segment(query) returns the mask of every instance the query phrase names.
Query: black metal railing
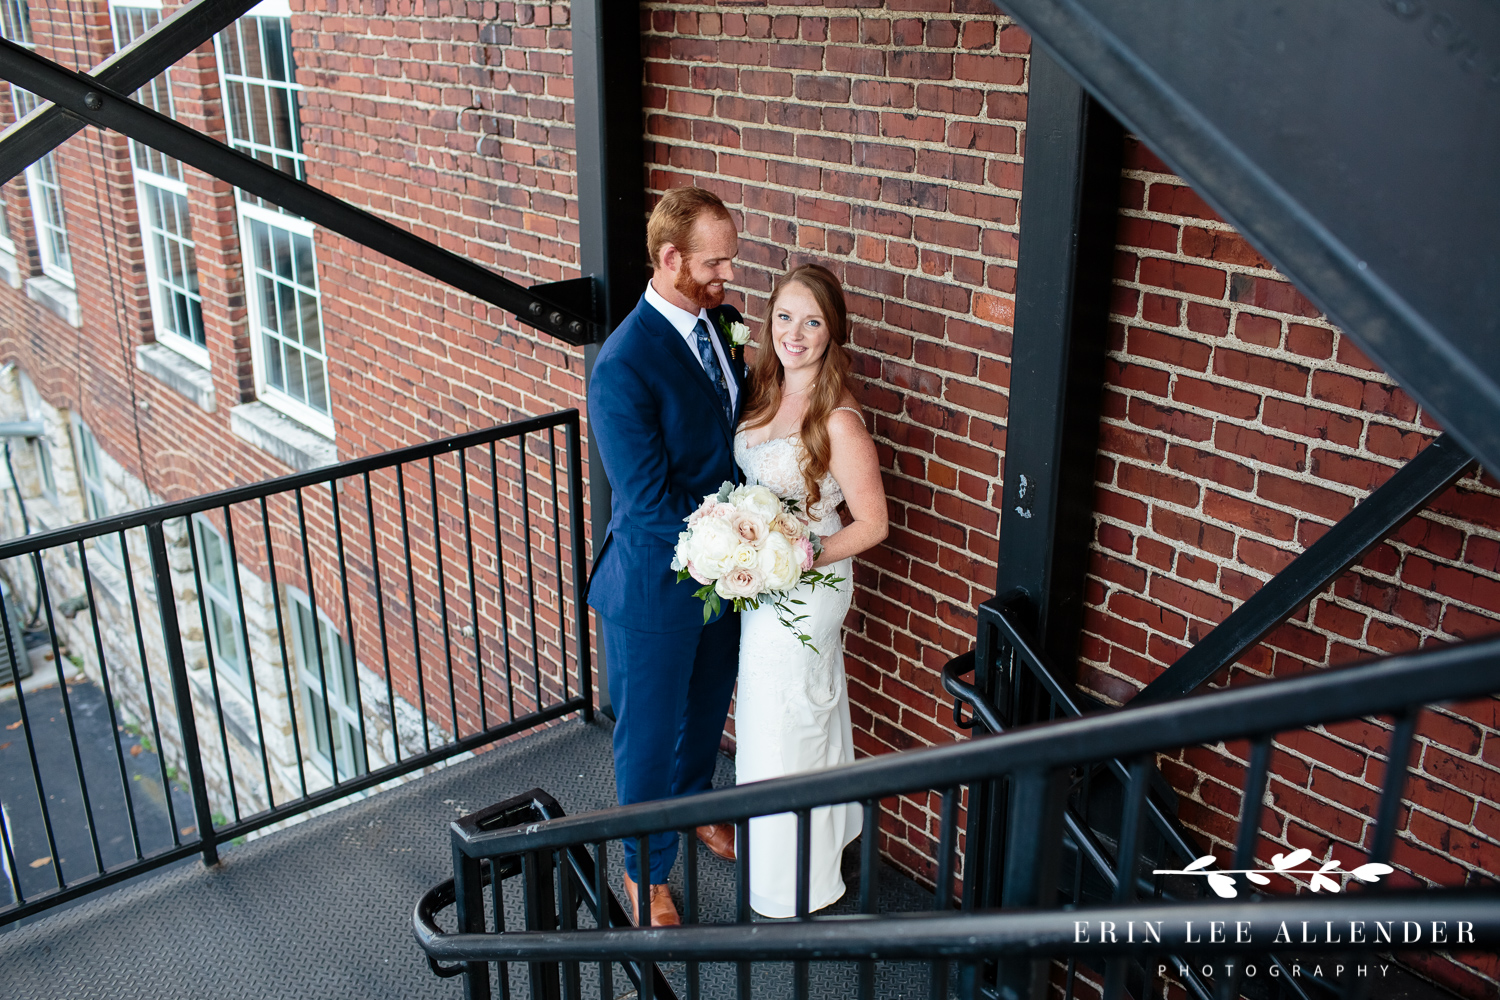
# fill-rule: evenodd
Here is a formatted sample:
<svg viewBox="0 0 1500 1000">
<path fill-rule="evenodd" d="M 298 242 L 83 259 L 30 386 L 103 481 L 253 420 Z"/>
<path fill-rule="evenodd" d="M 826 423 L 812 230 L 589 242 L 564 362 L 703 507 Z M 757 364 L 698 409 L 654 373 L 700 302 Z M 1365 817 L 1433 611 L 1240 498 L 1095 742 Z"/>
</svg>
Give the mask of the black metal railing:
<svg viewBox="0 0 1500 1000">
<path fill-rule="evenodd" d="M 806 997 L 809 962 L 851 962 L 855 969 L 847 992 L 875 996 L 876 960 L 925 960 L 931 996 L 1043 996 L 1056 974 L 1052 959 L 1066 960 L 1070 979 L 1088 978 L 1107 999 L 1148 995 L 1163 978 L 1182 976 L 1187 957 L 1241 955 L 1244 963 L 1196 970 L 1191 988 L 1202 997 L 1233 995 L 1237 976 L 1296 996 L 1304 992 L 1292 970 L 1271 972 L 1267 953 L 1361 955 L 1392 948 L 1389 936 L 1331 942 L 1321 935 L 1277 939 L 1280 922 L 1464 920 L 1464 946 L 1486 951 L 1500 947 L 1500 909 L 1492 892 L 1467 890 L 1405 894 L 1365 891 L 1330 899 L 1322 894 L 1213 901 L 1185 887 L 1211 874 L 1238 895 L 1251 886 L 1239 869 L 1284 880 L 1274 891 L 1295 891 L 1293 877 L 1254 863 L 1270 744 L 1281 733 L 1344 719 L 1385 715 L 1395 719 L 1387 761 L 1406 763 L 1416 717 L 1426 706 L 1500 691 L 1500 638 L 1124 711 L 1062 719 L 947 746 L 871 758 L 847 766 L 675 799 L 496 829 L 458 822 L 451 827 L 457 885 L 430 892 L 413 919 L 418 941 L 433 961 L 465 964 L 467 997 L 490 997 L 493 966 L 528 962 L 532 997 L 578 996 L 582 963 L 642 962 L 641 997 L 653 996 L 656 965 L 684 962 L 686 995 L 749 995 L 753 962 L 792 961 L 794 996 Z M 750 858 L 746 851 L 736 864 L 734 918 L 712 923 L 699 919 L 701 883 L 690 851 L 683 875 L 686 927 L 626 929 L 616 919 L 576 924 L 581 872 L 568 858 L 594 857 L 593 885 L 606 886 L 611 843 L 713 823 L 734 823 L 746 844 L 751 817 L 792 812 L 804 832 L 816 807 L 849 802 L 862 804 L 866 818 L 860 884 L 861 916 L 809 916 L 806 837 L 798 835 L 799 914 L 786 924 L 752 923 L 748 905 Z M 1155 752 L 1248 739 L 1250 760 L 1232 866 L 1159 863 L 1159 870 L 1144 869 L 1140 847 Z M 935 790 L 942 798 L 934 843 L 939 875 L 929 913 L 874 913 L 875 825 L 882 798 Z M 998 908 L 980 908 L 967 892 L 954 910 L 953 874 L 961 808 L 978 788 L 999 781 L 1013 816 L 1024 816 L 1028 850 L 1009 851 Z M 1066 809 L 1084 781 L 1114 760 L 1129 762 L 1112 838 L 1117 849 L 1113 883 L 1097 893 L 1084 884 L 1090 866 L 1064 851 Z M 529 868 L 557 884 L 558 928 L 508 931 L 486 915 L 505 910 L 501 897 L 480 906 L 480 862 L 501 866 L 551 856 L 548 865 Z M 1366 863 L 1385 863 L 1393 842 L 1407 766 L 1387 766 Z M 470 901 L 454 931 L 443 931 L 436 920 L 445 891 Z M 1213 921 L 1246 921 L 1248 939 L 1236 941 L 1202 932 Z M 1143 936 L 1100 935 L 1101 920 L 1136 928 Z M 1353 962 L 1339 963 L 1348 996 L 1361 987 Z M 711 968 L 724 974 L 707 987 L 699 981 Z M 1028 893 L 1032 900 L 1023 912 L 1013 902 Z M 596 977 L 604 997 L 609 976 Z M 1083 940 L 1080 921 L 1095 931 Z"/>
<path fill-rule="evenodd" d="M 592 675 L 584 588 L 584 512 L 579 413 L 568 410 L 219 493 L 0 543 L 0 567 L 42 627 L 52 686 L 16 685 L 15 721 L 2 736 L 20 757 L 1 782 L 0 836 L 10 900 L 0 907 L 1 925 L 194 854 L 213 864 L 220 845 L 570 713 L 592 718 Z M 7 635 L 14 611 L 0 604 Z"/>
</svg>

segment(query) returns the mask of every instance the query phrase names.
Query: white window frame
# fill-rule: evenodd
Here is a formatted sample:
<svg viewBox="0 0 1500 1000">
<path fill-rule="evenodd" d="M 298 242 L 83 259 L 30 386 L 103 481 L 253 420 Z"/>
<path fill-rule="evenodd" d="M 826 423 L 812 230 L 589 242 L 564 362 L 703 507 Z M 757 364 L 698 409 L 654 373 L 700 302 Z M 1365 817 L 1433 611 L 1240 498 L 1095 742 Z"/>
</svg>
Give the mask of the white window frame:
<svg viewBox="0 0 1500 1000">
<path fill-rule="evenodd" d="M 76 413 L 72 417 L 76 455 L 75 460 L 85 521 L 99 520 L 109 516 L 107 484 L 104 478 L 97 438 L 90 428 Z M 95 550 L 115 567 L 123 565 L 119 538 L 115 536 L 102 536 L 95 539 Z"/>
<path fill-rule="evenodd" d="M 261 301 L 261 282 L 251 226 L 256 222 L 309 240 L 313 245 L 313 276 L 317 282 L 316 226 L 311 222 L 267 206 L 236 188 L 242 266 L 244 271 L 250 328 L 252 370 L 257 398 L 325 437 L 335 438 L 335 426 L 332 415 L 333 392 L 328 370 L 327 328 L 323 320 L 320 286 L 312 289 L 321 346 L 322 375 L 329 408 L 327 414 L 272 385 L 268 380 L 264 329 L 267 325 Z M 230 145 L 245 151 L 252 144 L 248 138 L 233 136 L 230 88 L 246 77 L 230 76 L 224 55 L 221 32 L 215 39 L 215 53 Z M 288 19 L 291 15 L 289 0 L 265 0 L 243 16 Z M 292 137 L 297 149 L 286 150 L 254 144 L 255 149 L 268 149 L 298 164 L 299 174 L 305 174 L 306 159 L 299 134 Z M 304 88 L 293 80 L 274 84 L 289 91 L 294 102 Z M 239 21 L 224 31 L 234 30 Z M 295 59 L 289 47 L 288 56 Z"/>
<path fill-rule="evenodd" d="M 195 250 L 191 266 L 196 284 L 196 249 L 190 217 L 184 216 L 186 233 L 170 233 L 155 226 L 151 188 L 187 200 L 188 186 L 181 178 L 180 162 L 160 154 L 176 164 L 179 176 L 175 177 L 142 167 L 138 161 L 138 142 L 131 140 L 131 157 L 139 225 L 142 234 L 149 296 L 152 312 L 154 337 L 157 342 L 172 349 L 200 366 L 208 368 L 211 364 L 207 347 L 179 333 L 164 320 L 175 313 L 165 294 L 167 285 L 197 304 L 197 322 L 201 331 L 204 327 L 201 292 L 178 288 L 163 275 L 159 264 L 160 244 L 172 240 L 188 243 Z M 110 23 L 117 52 L 132 41 L 121 37 L 116 12 L 119 8 L 162 11 L 161 0 L 112 0 L 109 6 Z M 164 113 L 173 118 L 170 68 L 160 74 L 166 81 L 168 108 Z"/>
<path fill-rule="evenodd" d="M 229 677 L 241 690 L 248 691 L 250 682 L 247 652 L 244 645 L 242 624 L 237 599 L 238 569 L 225 538 L 204 514 L 196 514 L 191 520 L 194 532 L 193 544 L 197 552 L 198 576 L 202 584 L 205 618 L 208 622 L 207 646 L 218 677 Z M 210 565 L 208 547 L 211 542 L 217 546 L 226 581 L 222 584 L 213 581 L 209 571 Z M 221 613 L 227 621 L 233 649 L 225 650 L 220 642 L 218 617 Z"/>
<path fill-rule="evenodd" d="M 322 661 L 327 682 L 329 721 L 343 740 L 331 740 L 330 748 L 338 757 L 338 778 L 341 782 L 369 771 L 369 752 L 360 739 L 358 671 L 350 646 L 330 619 L 320 609 L 316 619 L 322 635 Z M 311 602 L 303 591 L 287 586 L 292 626 L 293 650 L 304 717 L 305 746 L 310 760 L 331 778 L 333 773 L 328 753 L 319 743 L 325 720 L 319 703 L 322 699 L 322 685 L 317 670 L 317 651 L 306 643 L 303 617 L 312 618 Z M 349 701 L 348 681 L 352 677 L 354 702 Z"/>
</svg>

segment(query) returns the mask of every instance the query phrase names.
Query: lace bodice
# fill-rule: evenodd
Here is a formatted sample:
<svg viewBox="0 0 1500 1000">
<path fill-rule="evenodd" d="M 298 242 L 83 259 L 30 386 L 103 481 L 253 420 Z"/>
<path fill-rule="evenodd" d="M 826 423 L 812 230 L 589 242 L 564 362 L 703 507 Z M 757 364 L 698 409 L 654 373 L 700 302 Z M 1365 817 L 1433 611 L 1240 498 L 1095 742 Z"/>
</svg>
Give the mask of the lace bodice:
<svg viewBox="0 0 1500 1000">
<path fill-rule="evenodd" d="M 766 486 L 780 497 L 793 499 L 804 505 L 806 515 L 816 530 L 825 535 L 841 526 L 836 510 L 844 499 L 843 491 L 831 473 L 825 473 L 819 484 L 821 497 L 813 509 L 807 510 L 805 506 L 807 495 L 801 464 L 805 456 L 805 449 L 798 434 L 772 438 L 754 445 L 747 445 L 745 432 L 741 429 L 734 437 L 734 458 L 750 482 Z M 856 413 L 860 412 L 848 407 L 839 407 Z"/>
</svg>

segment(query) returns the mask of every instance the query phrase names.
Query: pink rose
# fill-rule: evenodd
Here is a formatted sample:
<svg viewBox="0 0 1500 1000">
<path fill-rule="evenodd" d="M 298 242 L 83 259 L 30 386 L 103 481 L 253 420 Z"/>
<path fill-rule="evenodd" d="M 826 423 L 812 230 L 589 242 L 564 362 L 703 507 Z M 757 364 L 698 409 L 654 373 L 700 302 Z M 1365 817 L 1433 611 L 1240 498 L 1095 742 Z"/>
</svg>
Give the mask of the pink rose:
<svg viewBox="0 0 1500 1000">
<path fill-rule="evenodd" d="M 757 549 L 762 548 L 770 530 L 769 526 L 764 519 L 755 514 L 739 511 L 731 522 L 741 538 L 748 544 Z"/>
<path fill-rule="evenodd" d="M 790 541 L 795 542 L 807 537 L 808 531 L 808 526 L 802 519 L 788 512 L 783 512 L 777 516 L 772 524 L 772 529 L 783 535 Z"/>
<path fill-rule="evenodd" d="M 814 547 L 812 541 L 805 537 L 794 542 L 794 549 L 800 560 L 803 572 L 811 570 L 815 559 Z"/>
<path fill-rule="evenodd" d="M 760 593 L 762 585 L 762 576 L 756 567 L 737 567 L 720 577 L 715 586 L 716 591 L 720 597 L 725 599 L 752 598 Z"/>
<path fill-rule="evenodd" d="M 699 570 L 694 562 L 689 561 L 686 567 L 691 577 L 700 584 L 706 585 L 714 583 L 714 580 L 707 577 Z"/>
</svg>

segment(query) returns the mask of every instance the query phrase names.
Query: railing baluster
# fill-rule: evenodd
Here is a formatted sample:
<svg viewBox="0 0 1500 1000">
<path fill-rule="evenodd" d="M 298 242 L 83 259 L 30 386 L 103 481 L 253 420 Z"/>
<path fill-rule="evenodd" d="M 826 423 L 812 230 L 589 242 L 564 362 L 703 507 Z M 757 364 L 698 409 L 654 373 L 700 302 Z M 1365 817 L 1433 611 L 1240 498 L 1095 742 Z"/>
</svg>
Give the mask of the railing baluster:
<svg viewBox="0 0 1500 1000">
<path fill-rule="evenodd" d="M 811 848 L 811 810 L 804 808 L 796 811 L 796 883 L 795 912 L 797 920 L 807 920 L 810 916 Z M 807 1000 L 809 987 L 809 963 L 805 960 L 794 961 L 794 997 L 798 1000 Z"/>
<path fill-rule="evenodd" d="M 239 563 L 235 538 L 232 507 L 226 504 L 222 509 L 226 530 L 226 537 L 230 558 L 230 565 L 227 569 L 232 581 L 236 602 L 250 696 L 260 754 L 268 810 L 275 808 L 275 804 L 262 716 L 258 696 L 258 686 L 251 651 L 242 588 L 239 575 Z"/>
<path fill-rule="evenodd" d="M 271 590 L 271 601 L 273 606 L 289 717 L 289 726 L 292 735 L 298 772 L 301 798 L 307 798 L 307 787 L 304 756 L 300 743 L 300 736 L 295 704 L 296 699 L 290 671 L 290 662 L 286 641 L 281 594 L 278 581 L 269 513 L 266 498 L 261 496 L 259 503 L 262 517 L 263 532 Z"/>
<path fill-rule="evenodd" d="M 877 899 L 878 826 L 879 814 L 879 800 L 868 800 L 863 803 L 863 820 L 861 834 L 861 856 L 859 910 L 862 914 L 872 915 L 876 913 Z M 858 1000 L 874 1000 L 875 962 L 867 959 L 859 962 Z"/>
<path fill-rule="evenodd" d="M 345 639 L 349 646 L 349 675 L 354 685 L 354 692 L 346 692 L 346 697 L 352 696 L 355 702 L 361 751 L 352 761 L 355 775 L 359 773 L 361 762 L 368 771 L 369 750 L 362 694 L 359 686 L 358 665 L 358 650 L 352 616 L 348 580 L 348 573 L 338 494 L 340 481 L 336 479 L 329 482 L 329 490 L 332 510 L 345 623 Z"/>
<path fill-rule="evenodd" d="M 1396 716 L 1387 755 L 1385 781 L 1378 807 L 1369 858 L 1371 862 L 1386 863 L 1389 859 L 1394 841 L 1402 794 L 1408 771 L 1411 748 L 1420 709 L 1412 708 Z"/>
<path fill-rule="evenodd" d="M 340 784 L 336 736 L 333 726 L 333 712 L 328 694 L 327 661 L 323 649 L 323 639 L 315 588 L 306 523 L 302 488 L 295 490 L 296 507 L 304 570 L 304 580 L 307 590 L 315 655 L 319 679 L 325 725 L 329 743 L 328 752 L 332 782 L 336 787 Z"/>
<path fill-rule="evenodd" d="M 456 453 L 460 482 L 464 524 L 464 538 L 467 561 L 468 582 L 470 593 L 470 621 L 474 636 L 474 649 L 477 693 L 480 715 L 480 731 L 488 730 L 487 711 L 483 672 L 482 649 L 483 636 L 478 609 L 478 585 L 476 577 L 467 468 L 466 451 L 460 451 Z"/>
<path fill-rule="evenodd" d="M 47 802 L 47 794 L 42 780 L 25 693 L 17 660 L 17 653 L 14 642 L 6 641 L 18 707 L 21 718 L 21 728 L 26 742 L 37 798 L 37 804 L 42 820 L 50 857 L 53 861 L 54 876 L 59 889 L 64 886 L 60 863 L 60 856 Z M 14 636 L 18 630 L 13 630 L 9 621 L 7 601 L 0 600 L 0 621 L 7 637 Z M 17 883 L 17 905 L 25 901 Z M 17 870 L 13 864 L 11 870 L 14 878 L 18 878 Z M 23 647 L 19 655 L 28 655 Z M 40 573 L 39 561 L 36 565 Z"/>
<path fill-rule="evenodd" d="M 943 791 L 939 821 L 939 842 L 933 906 L 934 910 L 942 912 L 951 909 L 953 877 L 957 827 L 958 787 L 953 787 Z M 944 1000 L 948 992 L 949 967 L 946 961 L 935 960 L 930 965 L 929 993 L 932 1000 Z"/>
<path fill-rule="evenodd" d="M 412 645 L 419 699 L 419 709 L 424 750 L 431 752 L 431 742 L 425 693 L 425 686 L 421 652 L 421 640 L 411 554 L 410 531 L 405 488 L 403 466 L 398 464 L 396 469 L 403 547 L 411 625 Z"/>
<path fill-rule="evenodd" d="M 736 822 L 736 923 L 749 925 L 753 920 L 750 898 L 751 820 L 743 819 Z M 737 1000 L 751 1000 L 751 964 L 748 960 L 738 961 L 736 969 Z"/>
<path fill-rule="evenodd" d="M 363 475 L 367 524 L 371 557 L 372 574 L 374 582 L 378 629 L 381 642 L 382 661 L 386 685 L 392 746 L 392 763 L 401 763 L 400 735 L 397 721 L 387 631 L 383 601 L 383 587 L 379 559 L 379 546 L 376 533 L 370 474 L 367 470 Z"/>
<path fill-rule="evenodd" d="M 8 812 L 4 807 L 3 799 L 0 799 L 0 847 L 3 847 L 6 872 L 13 897 L 18 907 L 26 901 L 20 884 L 15 852 L 13 848 Z"/>
<path fill-rule="evenodd" d="M 99 625 L 91 575 L 88 570 L 87 555 L 82 540 L 77 545 L 82 567 L 91 628 L 99 667 L 104 697 L 109 716 L 111 739 L 121 784 L 121 793 L 125 804 L 135 860 L 142 860 L 142 854 L 136 816 L 120 738 L 120 728 Z"/>
<path fill-rule="evenodd" d="M 1232 867 L 1238 870 L 1248 869 L 1253 866 L 1256 844 L 1260 827 L 1259 820 L 1268 778 L 1269 759 L 1271 751 L 1272 738 L 1269 734 L 1253 740 L 1246 779 L 1244 784 L 1235 851 Z M 1215 989 L 1216 1000 L 1232 1000 L 1239 995 L 1240 975 L 1243 962 L 1236 956 L 1227 959 L 1226 974 L 1220 977 Z"/>
<path fill-rule="evenodd" d="M 446 587 L 440 523 L 440 500 L 437 488 L 435 472 L 435 456 L 429 456 L 427 460 L 433 532 L 433 550 L 436 572 L 440 614 L 442 626 L 441 631 L 447 678 L 447 685 L 450 701 L 450 719 L 452 726 L 452 737 L 455 742 L 460 738 L 460 728 L 456 703 L 450 625 L 447 608 Z"/>
<path fill-rule="evenodd" d="M 636 923 L 638 927 L 647 927 L 650 923 L 650 900 L 651 876 L 650 839 L 649 835 L 637 836 L 637 875 L 636 879 L 637 893 Z M 624 867 L 627 878 L 628 876 L 628 860 Z"/>
<path fill-rule="evenodd" d="M 585 599 L 587 564 L 585 556 L 584 518 L 579 415 L 573 413 L 566 425 L 566 450 L 569 469 L 569 509 L 572 555 L 575 632 L 580 693 L 587 701 L 582 714 L 584 723 L 593 722 L 594 708 L 588 609 Z"/>
<path fill-rule="evenodd" d="M 534 696 L 534 710 L 540 710 L 543 704 L 540 674 L 540 643 L 537 631 L 534 567 L 530 513 L 530 497 L 526 450 L 526 434 L 517 437 L 518 453 L 518 473 L 522 490 L 522 528 L 524 543 L 529 619 L 529 632 L 533 664 Z"/>
<path fill-rule="evenodd" d="M 574 893 L 574 876 L 569 855 L 570 847 L 557 849 L 555 865 L 558 873 L 558 929 L 565 932 L 576 930 L 576 910 L 578 903 Z M 570 959 L 562 961 L 562 984 L 563 1000 L 581 1000 L 580 964 L 577 960 Z"/>
<path fill-rule="evenodd" d="M 129 552 L 127 532 L 122 529 L 119 533 L 121 542 L 122 560 L 127 591 L 136 638 L 153 738 L 159 778 L 163 792 L 174 847 L 181 845 L 171 787 L 166 771 L 166 754 L 161 738 L 158 713 L 140 616 Z"/>
<path fill-rule="evenodd" d="M 683 923 L 688 924 L 699 923 L 698 878 L 698 845 L 694 829 L 690 828 L 678 833 L 683 846 L 684 902 Z M 687 961 L 686 966 L 686 980 L 689 1000 L 700 1000 L 700 970 L 698 961 Z"/>
<path fill-rule="evenodd" d="M 567 649 L 565 599 L 563 591 L 563 574 L 558 491 L 556 433 L 555 428 L 550 428 L 546 431 L 549 451 L 549 465 L 551 488 L 555 573 L 554 577 L 557 597 L 559 648 L 558 660 L 561 677 L 563 701 L 569 700 L 570 695 L 567 666 Z"/>
<path fill-rule="evenodd" d="M 34 554 L 36 570 L 51 643 L 54 665 L 80 793 L 96 871 L 102 873 L 104 869 L 86 776 L 84 772 L 66 679 L 63 669 L 55 619 L 50 596 L 50 591 L 43 573 L 39 554 Z M 57 864 L 59 881 L 62 885 L 61 859 L 54 856 Z"/>
<path fill-rule="evenodd" d="M 204 591 L 193 522 L 190 516 L 184 520 L 191 558 L 195 591 L 195 598 L 198 608 L 204 643 L 205 659 L 208 669 L 215 716 L 225 763 L 225 771 L 233 815 L 236 822 L 240 820 L 232 757 L 228 742 L 221 695 L 218 682 L 211 627 L 207 615 L 207 601 Z"/>
<path fill-rule="evenodd" d="M 1140 864 L 1140 844 L 1146 797 L 1149 790 L 1149 778 L 1154 766 L 1153 757 L 1143 755 L 1131 761 L 1116 856 L 1114 902 L 1121 905 L 1137 899 L 1137 875 Z M 1124 994 L 1130 962 L 1129 958 L 1118 957 L 1107 960 L 1103 1000 L 1116 1000 Z"/>
<path fill-rule="evenodd" d="M 513 721 L 515 717 L 512 659 L 508 618 L 507 593 L 500 513 L 500 494 L 498 489 L 497 452 L 495 441 L 490 441 L 489 450 L 495 534 L 495 547 L 498 599 L 501 617 L 508 718 Z"/>
<path fill-rule="evenodd" d="M 146 527 L 159 613 L 167 653 L 178 725 L 192 795 L 204 866 L 212 866 L 218 863 L 217 843 L 203 769 L 199 742 L 184 654 L 169 561 L 162 521 L 152 521 Z"/>
<path fill-rule="evenodd" d="M 597 901 L 596 926 L 602 930 L 609 929 L 612 925 L 610 902 L 612 896 L 607 873 L 608 842 L 600 841 L 595 846 L 595 896 Z M 600 1000 L 614 1000 L 613 983 L 613 962 L 604 959 L 599 964 Z"/>
</svg>

